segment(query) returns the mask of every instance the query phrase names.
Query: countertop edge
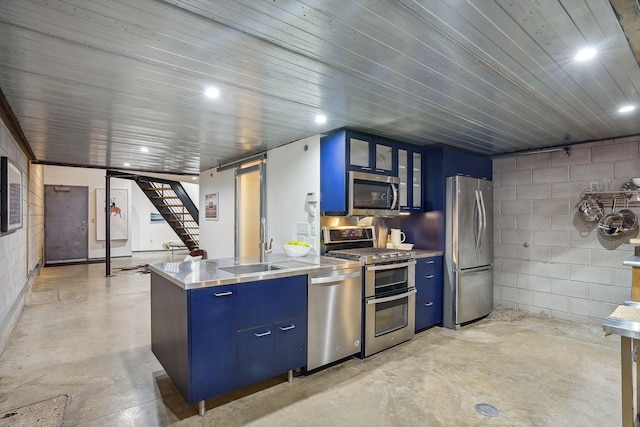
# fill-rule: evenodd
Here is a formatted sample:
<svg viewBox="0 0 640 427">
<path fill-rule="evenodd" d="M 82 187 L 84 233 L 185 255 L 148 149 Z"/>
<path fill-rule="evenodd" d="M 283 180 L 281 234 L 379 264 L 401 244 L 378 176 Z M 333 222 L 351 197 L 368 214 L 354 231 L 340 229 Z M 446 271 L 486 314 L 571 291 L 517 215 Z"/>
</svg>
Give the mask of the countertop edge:
<svg viewBox="0 0 640 427">
<path fill-rule="evenodd" d="M 423 258 L 427 258 L 441 256 L 443 255 L 443 251 L 424 250 L 418 249 L 414 249 L 413 252 L 415 253 L 415 257 L 416 259 Z"/>
<path fill-rule="evenodd" d="M 640 267 L 640 256 L 632 256 L 627 258 L 623 261 L 623 265 L 627 265 L 635 267 Z"/>
<path fill-rule="evenodd" d="M 185 290 L 190 290 L 244 283 L 281 278 L 294 276 L 311 274 L 351 268 L 360 268 L 365 264 L 359 261 L 343 260 L 330 257 L 319 257 L 321 262 L 329 260 L 330 264 L 319 264 L 315 266 L 308 266 L 265 272 L 237 275 L 233 277 L 205 280 L 186 283 L 168 273 L 154 264 L 149 265 L 150 271 L 160 276 L 181 288 Z M 203 260 L 201 261 L 190 261 L 194 263 L 217 261 L 218 260 Z M 278 263 L 283 261 L 271 261 L 266 264 Z"/>
</svg>

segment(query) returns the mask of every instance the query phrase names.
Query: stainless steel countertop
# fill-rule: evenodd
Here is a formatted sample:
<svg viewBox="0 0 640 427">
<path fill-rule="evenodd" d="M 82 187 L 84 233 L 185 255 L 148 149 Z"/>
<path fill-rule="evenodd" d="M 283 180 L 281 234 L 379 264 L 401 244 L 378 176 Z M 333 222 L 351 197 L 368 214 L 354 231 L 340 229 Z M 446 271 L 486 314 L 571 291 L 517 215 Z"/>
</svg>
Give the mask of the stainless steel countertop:
<svg viewBox="0 0 640 427">
<path fill-rule="evenodd" d="M 629 265 L 635 267 L 640 267 L 640 256 L 632 256 L 627 258 L 623 261 L 623 265 Z"/>
<path fill-rule="evenodd" d="M 443 251 L 422 250 L 420 249 L 412 249 L 415 253 L 415 258 L 426 258 L 438 256 L 442 256 L 443 255 Z"/>
<path fill-rule="evenodd" d="M 308 255 L 304 257 L 289 257 L 285 254 L 269 254 L 265 263 L 260 263 L 258 258 L 227 258 L 192 261 L 156 263 L 149 266 L 151 273 L 160 275 L 183 289 L 187 290 L 270 279 L 286 277 L 363 266 L 363 262 L 313 255 Z M 222 268 L 244 265 L 253 265 L 256 264 L 277 265 L 278 270 L 237 274 L 225 271 Z"/>
<path fill-rule="evenodd" d="M 602 326 L 605 333 L 609 333 L 617 335 L 634 339 L 640 339 L 640 323 L 632 321 L 621 319 L 609 317 L 605 321 Z"/>
</svg>

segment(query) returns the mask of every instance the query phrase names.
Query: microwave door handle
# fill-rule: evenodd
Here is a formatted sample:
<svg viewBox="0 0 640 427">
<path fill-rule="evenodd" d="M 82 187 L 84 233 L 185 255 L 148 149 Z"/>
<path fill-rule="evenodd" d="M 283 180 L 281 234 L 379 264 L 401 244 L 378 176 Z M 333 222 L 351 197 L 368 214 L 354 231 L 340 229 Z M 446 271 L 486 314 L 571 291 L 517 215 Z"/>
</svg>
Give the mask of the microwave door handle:
<svg viewBox="0 0 640 427">
<path fill-rule="evenodd" d="M 398 201 L 398 191 L 395 184 L 391 184 L 391 187 L 393 195 L 393 199 L 392 204 L 390 208 L 391 210 L 395 209 L 396 206 Z"/>
</svg>

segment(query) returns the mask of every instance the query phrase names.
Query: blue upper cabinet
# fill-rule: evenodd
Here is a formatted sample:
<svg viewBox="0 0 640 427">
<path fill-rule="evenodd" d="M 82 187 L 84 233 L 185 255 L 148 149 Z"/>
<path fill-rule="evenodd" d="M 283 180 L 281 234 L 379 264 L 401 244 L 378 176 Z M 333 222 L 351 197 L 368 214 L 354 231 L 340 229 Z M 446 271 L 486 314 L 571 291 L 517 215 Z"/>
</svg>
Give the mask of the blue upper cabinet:
<svg viewBox="0 0 640 427">
<path fill-rule="evenodd" d="M 449 148 L 443 147 L 438 147 L 434 148 L 430 148 L 424 151 L 425 161 L 424 163 L 425 167 L 425 211 L 443 211 L 445 198 L 444 190 L 446 177 L 460 175 L 483 179 L 492 180 L 492 161 L 490 158 L 472 154 Z"/>
<path fill-rule="evenodd" d="M 400 210 L 406 212 L 420 212 L 424 211 L 424 202 L 423 192 L 424 188 L 423 179 L 423 174 L 424 168 L 422 150 L 416 147 L 406 146 L 399 146 L 397 151 L 398 165 L 398 177 L 400 178 L 399 191 L 399 198 Z"/>
<path fill-rule="evenodd" d="M 343 216 L 347 211 L 348 171 L 355 171 L 383 175 L 398 176 L 398 152 L 397 145 L 393 141 L 362 133 L 346 130 L 342 130 L 321 138 L 320 179 L 321 196 L 320 201 L 320 211 Z"/>
</svg>

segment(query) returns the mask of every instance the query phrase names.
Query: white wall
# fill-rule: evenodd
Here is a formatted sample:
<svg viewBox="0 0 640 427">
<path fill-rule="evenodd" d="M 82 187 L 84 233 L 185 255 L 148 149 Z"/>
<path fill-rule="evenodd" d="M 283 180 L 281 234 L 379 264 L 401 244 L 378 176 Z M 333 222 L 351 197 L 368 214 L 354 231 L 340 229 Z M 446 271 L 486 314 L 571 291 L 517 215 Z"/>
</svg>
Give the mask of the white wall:
<svg viewBox="0 0 640 427">
<path fill-rule="evenodd" d="M 307 209 L 306 200 L 307 193 L 315 193 L 318 202 L 316 206 L 317 212 L 319 207 L 320 183 L 320 135 L 315 135 L 272 150 L 267 152 L 267 203 L 268 239 L 273 238 L 273 249 L 274 253 L 284 252 L 281 245 L 291 240 L 298 240 L 297 223 L 309 224 L 310 236 L 300 236 L 311 243 L 316 253 L 320 253 L 319 213 L 314 217 L 310 216 Z"/>
<path fill-rule="evenodd" d="M 267 152 L 266 169 L 267 195 L 267 229 L 268 239 L 273 238 L 273 253 L 283 253 L 281 245 L 293 239 L 298 239 L 297 223 L 309 224 L 315 235 L 310 237 L 313 242 L 313 247 L 317 254 L 320 250 L 319 233 L 319 216 L 311 218 L 306 209 L 306 196 L 308 192 L 315 192 L 318 198 L 320 191 L 320 136 L 316 135 L 286 145 Z M 235 173 L 233 169 L 221 172 L 211 169 L 200 174 L 200 247 L 206 250 L 209 258 L 233 257 L 235 241 Z M 204 215 L 205 195 L 214 192 L 219 192 L 219 221 L 207 221 Z"/>
<path fill-rule="evenodd" d="M 218 173 L 214 168 L 201 173 L 199 178 L 200 186 L 199 202 L 200 248 L 206 250 L 208 258 L 222 258 L 234 256 L 235 234 L 235 171 L 231 169 Z M 205 195 L 218 192 L 219 209 L 218 214 L 218 220 L 205 220 Z"/>
<path fill-rule="evenodd" d="M 583 191 L 593 180 L 610 179 L 612 189 L 618 189 L 630 178 L 640 176 L 640 136 L 572 146 L 569 158 L 563 152 L 501 157 L 493 160 L 495 229 L 495 301 L 504 307 L 538 313 L 586 324 L 600 325 L 616 307 L 631 296 L 631 267 L 623 266 L 622 261 L 633 254 L 634 245 L 629 244 L 629 238 L 637 235 L 638 231 L 619 237 L 603 236 L 597 232 L 597 223 L 585 221 L 576 209 Z M 640 215 L 640 207 L 632 207 L 635 213 Z M 606 214 L 612 209 L 609 204 L 606 208 Z"/>
<path fill-rule="evenodd" d="M 102 169 L 78 168 L 44 165 L 44 185 L 51 185 L 87 186 L 89 191 L 89 204 L 88 208 L 89 228 L 88 240 L 89 258 L 103 258 L 106 256 L 105 245 L 105 241 L 97 241 L 96 236 L 96 188 L 105 188 L 105 177 L 106 171 Z M 110 183 L 111 189 L 126 189 L 127 193 L 129 210 L 129 218 L 127 225 L 129 229 L 127 240 L 111 240 L 111 255 L 115 257 L 120 256 L 130 256 L 132 248 L 131 242 L 132 240 L 131 228 L 132 224 L 131 218 L 132 206 L 132 181 L 128 180 L 112 178 Z"/>
<path fill-rule="evenodd" d="M 148 251 L 163 250 L 163 242 L 180 240 L 171 227 L 164 221 L 151 223 L 150 218 L 150 212 L 157 212 L 157 210 L 135 182 L 132 186 L 131 208 L 131 245 L 132 251 Z M 199 199 L 199 185 L 187 182 L 181 182 L 183 187 L 194 203 L 198 207 Z"/>
</svg>

